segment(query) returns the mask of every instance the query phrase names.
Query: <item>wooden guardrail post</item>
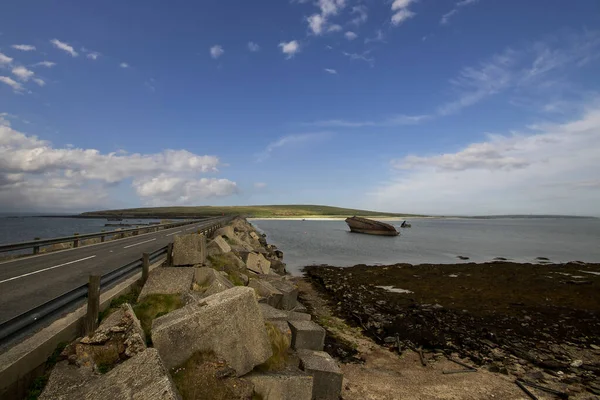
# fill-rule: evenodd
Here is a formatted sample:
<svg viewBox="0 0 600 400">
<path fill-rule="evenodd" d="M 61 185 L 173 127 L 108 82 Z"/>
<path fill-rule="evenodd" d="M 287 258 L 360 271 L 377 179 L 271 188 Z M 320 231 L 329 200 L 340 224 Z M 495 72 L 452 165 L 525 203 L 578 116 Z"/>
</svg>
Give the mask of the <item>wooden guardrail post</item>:
<svg viewBox="0 0 600 400">
<path fill-rule="evenodd" d="M 206 257 L 207 253 L 206 249 L 207 245 L 206 236 L 202 234 L 200 234 L 200 247 L 201 263 L 202 265 L 206 264 Z"/>
<path fill-rule="evenodd" d="M 79 238 L 75 238 L 73 243 L 73 247 L 75 248 L 79 247 Z M 74 233 L 74 236 L 78 236 L 80 234 L 78 233 Z"/>
<path fill-rule="evenodd" d="M 148 278 L 149 274 L 149 265 L 150 267 L 149 254 L 147 253 L 143 253 L 142 260 L 142 284 L 145 284 Z"/>
<path fill-rule="evenodd" d="M 35 254 L 39 254 L 40 250 L 40 247 L 38 246 L 34 246 L 33 248 L 33 252 L 34 256 Z M 38 237 L 34 238 L 34 240 L 41 240 L 39 239 L 41 238 Z"/>
<path fill-rule="evenodd" d="M 85 332 L 84 332 L 86 336 L 91 336 L 97 327 L 98 325 L 98 320 L 100 304 L 100 281 L 101 277 L 97 275 L 90 275 L 88 285 L 88 296 L 87 313 L 85 319 Z"/>
<path fill-rule="evenodd" d="M 173 247 L 173 243 L 169 243 L 167 247 L 167 266 L 171 266 L 173 261 L 172 258 Z"/>
</svg>

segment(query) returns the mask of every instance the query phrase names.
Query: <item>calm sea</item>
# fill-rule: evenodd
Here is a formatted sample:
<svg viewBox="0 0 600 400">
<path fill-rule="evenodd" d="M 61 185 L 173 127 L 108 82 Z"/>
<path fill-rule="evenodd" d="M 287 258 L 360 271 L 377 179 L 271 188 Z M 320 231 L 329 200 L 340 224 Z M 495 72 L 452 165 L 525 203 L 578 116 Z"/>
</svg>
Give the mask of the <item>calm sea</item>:
<svg viewBox="0 0 600 400">
<path fill-rule="evenodd" d="M 298 275 L 303 266 L 314 264 L 328 264 L 338 266 L 349 266 L 360 264 L 485 262 L 500 256 L 516 262 L 535 262 L 536 257 L 547 257 L 553 262 L 583 261 L 588 262 L 600 262 L 600 219 L 508 219 L 415 219 L 409 221 L 413 228 L 401 229 L 401 237 L 384 237 L 350 233 L 345 221 L 313 221 L 253 220 L 255 226 L 268 235 L 267 240 L 282 249 L 290 273 Z M 469 257 L 469 261 L 460 261 L 457 256 Z M 398 228 L 402 221 L 391 221 Z"/>
<path fill-rule="evenodd" d="M 48 218 L 32 216 L 0 216 L 0 244 L 12 243 L 33 240 L 37 237 L 42 239 L 65 236 L 70 236 L 76 233 L 81 234 L 99 232 L 102 230 L 110 231 L 118 229 L 120 227 L 106 227 L 105 224 L 110 223 L 117 224 L 121 223 L 126 224 L 147 224 L 151 222 L 160 220 L 124 220 L 120 222 L 109 222 L 105 219 L 56 218 Z M 124 230 L 129 227 L 123 227 Z"/>
</svg>

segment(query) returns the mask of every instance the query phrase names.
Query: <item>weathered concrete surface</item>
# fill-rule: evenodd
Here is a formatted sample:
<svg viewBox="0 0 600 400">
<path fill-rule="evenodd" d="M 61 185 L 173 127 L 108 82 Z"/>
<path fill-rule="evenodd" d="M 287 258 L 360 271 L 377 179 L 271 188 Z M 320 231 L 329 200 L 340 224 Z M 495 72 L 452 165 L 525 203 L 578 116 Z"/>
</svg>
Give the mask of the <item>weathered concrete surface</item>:
<svg viewBox="0 0 600 400">
<path fill-rule="evenodd" d="M 334 359 L 325 352 L 319 351 L 303 350 L 299 350 L 298 353 L 301 369 L 313 377 L 313 389 L 312 398 L 322 400 L 339 400 L 343 382 L 343 374 Z"/>
<path fill-rule="evenodd" d="M 254 252 L 249 252 L 246 256 L 244 260 L 248 269 L 256 273 L 261 274 L 269 274 L 270 270 L 270 266 L 271 264 L 262 254 Z"/>
<path fill-rule="evenodd" d="M 278 329 L 285 338 L 287 343 L 288 343 L 288 348 L 292 341 L 292 334 L 291 330 L 287 321 L 277 320 L 272 320 L 268 322 L 270 323 Z"/>
<path fill-rule="evenodd" d="M 324 345 L 325 331 L 323 328 L 311 321 L 291 320 L 289 324 L 292 331 L 292 347 L 297 350 L 302 349 L 321 351 Z"/>
<path fill-rule="evenodd" d="M 231 251 L 231 247 L 229 245 L 222 236 L 216 236 L 208 245 L 207 250 L 207 254 L 212 256 L 213 255 L 228 253 Z"/>
<path fill-rule="evenodd" d="M 264 400 L 311 400 L 312 396 L 313 382 L 313 377 L 301 371 L 294 372 L 269 373 L 253 373 L 246 376 L 245 378 L 254 384 L 254 392 L 259 395 Z"/>
<path fill-rule="evenodd" d="M 311 319 L 311 314 L 302 313 L 291 311 L 280 310 L 273 307 L 267 304 L 261 303 L 260 302 L 259 306 L 263 315 L 264 319 L 270 321 L 280 321 L 299 320 L 310 321 Z"/>
<path fill-rule="evenodd" d="M 286 310 L 293 310 L 297 304 L 298 290 L 297 286 L 288 281 L 284 280 L 271 280 L 271 284 L 283 294 L 282 299 L 279 308 Z"/>
<path fill-rule="evenodd" d="M 81 399 L 90 400 L 126 399 L 139 400 L 154 399 L 175 400 L 180 398 L 170 377 L 159 356 L 158 352 L 154 349 L 150 348 L 119 365 L 104 375 L 82 375 L 80 369 L 64 362 L 58 363 L 51 375 L 49 382 L 40 399 L 45 400 L 77 400 Z"/>
<path fill-rule="evenodd" d="M 152 327 L 152 340 L 168 368 L 176 367 L 182 364 L 196 352 L 213 352 L 216 356 L 224 359 L 240 376 L 246 374 L 256 366 L 266 361 L 272 354 L 269 340 L 253 289 L 245 287 L 235 287 L 208 297 L 195 304 L 191 304 L 154 320 Z"/>
<path fill-rule="evenodd" d="M 184 293 L 191 290 L 194 277 L 195 268 L 173 267 L 165 267 L 161 268 L 157 268 L 150 273 L 147 281 L 142 289 L 138 298 L 138 301 L 151 294 L 171 294 Z"/>
<path fill-rule="evenodd" d="M 250 279 L 248 286 L 249 287 L 254 289 L 258 295 L 260 303 L 265 303 L 273 307 L 278 308 L 282 298 L 284 295 L 268 282 L 263 280 L 255 279 Z"/>
<path fill-rule="evenodd" d="M 204 235 L 192 234 L 176 236 L 175 235 L 173 249 L 173 266 L 188 266 L 202 264 L 206 261 L 206 239 Z"/>
<path fill-rule="evenodd" d="M 233 226 L 229 225 L 228 225 L 219 229 L 215 232 L 215 236 L 225 236 L 230 239 L 232 239 L 236 237 L 235 235 Z"/>
<path fill-rule="evenodd" d="M 260 237 L 256 232 L 252 231 L 250 233 L 249 231 L 249 236 L 253 239 L 255 240 L 259 240 L 260 238 Z"/>
<path fill-rule="evenodd" d="M 225 277 L 220 273 L 211 268 L 203 267 L 201 268 L 195 268 L 195 282 L 200 287 L 199 291 L 202 291 L 204 296 L 209 296 L 234 287 L 234 285 Z"/>
</svg>

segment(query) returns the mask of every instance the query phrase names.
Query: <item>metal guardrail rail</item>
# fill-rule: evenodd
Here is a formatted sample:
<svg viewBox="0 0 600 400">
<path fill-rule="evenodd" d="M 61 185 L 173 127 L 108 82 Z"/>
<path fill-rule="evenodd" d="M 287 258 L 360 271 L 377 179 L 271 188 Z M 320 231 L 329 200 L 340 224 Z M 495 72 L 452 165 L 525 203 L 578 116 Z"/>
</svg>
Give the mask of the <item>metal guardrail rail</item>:
<svg viewBox="0 0 600 400">
<path fill-rule="evenodd" d="M 74 242 L 74 247 L 78 247 L 79 240 L 84 239 L 96 238 L 100 237 L 103 241 L 104 237 L 109 236 L 123 234 L 131 232 L 138 232 L 142 231 L 153 232 L 162 229 L 168 229 L 200 222 L 213 220 L 221 217 L 214 217 L 203 220 L 194 220 L 164 224 L 152 225 L 144 227 L 133 228 L 129 229 L 100 232 L 85 234 L 78 234 L 71 236 L 62 237 L 47 239 L 43 239 L 16 243 L 0 245 L 0 253 L 4 252 L 20 250 L 30 248 L 34 248 L 34 254 L 38 253 L 40 247 L 69 242 Z"/>
<path fill-rule="evenodd" d="M 16 335 L 41 323 L 48 317 L 62 310 L 69 310 L 81 302 L 88 297 L 88 285 L 87 283 L 74 289 L 0 324 L 0 344 L 4 343 Z M 132 275 L 142 269 L 143 263 L 143 257 L 137 260 L 116 269 L 101 276 L 100 283 L 100 289 L 103 291 L 124 278 Z M 230 222 L 234 217 L 219 217 L 218 219 L 206 226 L 198 229 L 199 233 L 209 234 L 224 225 Z M 149 254 L 149 263 L 153 264 L 163 257 L 167 255 L 169 246 L 166 246 Z"/>
</svg>

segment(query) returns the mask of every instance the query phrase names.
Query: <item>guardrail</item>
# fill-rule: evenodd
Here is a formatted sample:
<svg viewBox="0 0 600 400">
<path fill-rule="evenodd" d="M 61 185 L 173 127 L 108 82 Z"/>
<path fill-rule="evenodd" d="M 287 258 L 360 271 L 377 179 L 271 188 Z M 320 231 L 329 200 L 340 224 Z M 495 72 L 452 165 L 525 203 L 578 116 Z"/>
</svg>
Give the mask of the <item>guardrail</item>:
<svg viewBox="0 0 600 400">
<path fill-rule="evenodd" d="M 0 324 L 0 344 L 4 343 L 15 335 L 42 323 L 50 316 L 62 310 L 68 310 L 86 299 L 90 299 L 90 293 L 95 290 L 90 287 L 90 283 L 86 283 L 43 304 L 36 307 Z M 111 286 L 126 277 L 130 276 L 141 269 L 143 278 L 147 277 L 149 265 L 153 264 L 165 256 L 169 259 L 172 243 L 152 253 L 146 253 L 139 259 L 116 269 L 100 277 L 99 282 L 99 287 L 94 288 L 97 293 Z M 215 221 L 204 227 L 198 229 L 198 233 L 209 235 L 219 228 L 231 221 L 234 217 L 221 217 Z"/>
<path fill-rule="evenodd" d="M 121 230 L 83 234 L 75 234 L 71 236 L 47 239 L 36 239 L 32 241 L 15 243 L 11 244 L 0 245 L 0 253 L 5 252 L 33 248 L 33 254 L 38 254 L 41 247 L 62 243 L 73 242 L 73 247 L 79 247 L 79 241 L 83 239 L 97 238 L 101 238 L 101 242 L 104 242 L 106 236 L 118 235 L 122 235 L 123 238 L 126 233 L 133 232 L 134 236 L 139 234 L 141 232 L 154 232 L 162 229 L 166 229 L 217 219 L 223 217 L 214 217 L 203 220 L 195 220 L 148 226 Z"/>
</svg>

